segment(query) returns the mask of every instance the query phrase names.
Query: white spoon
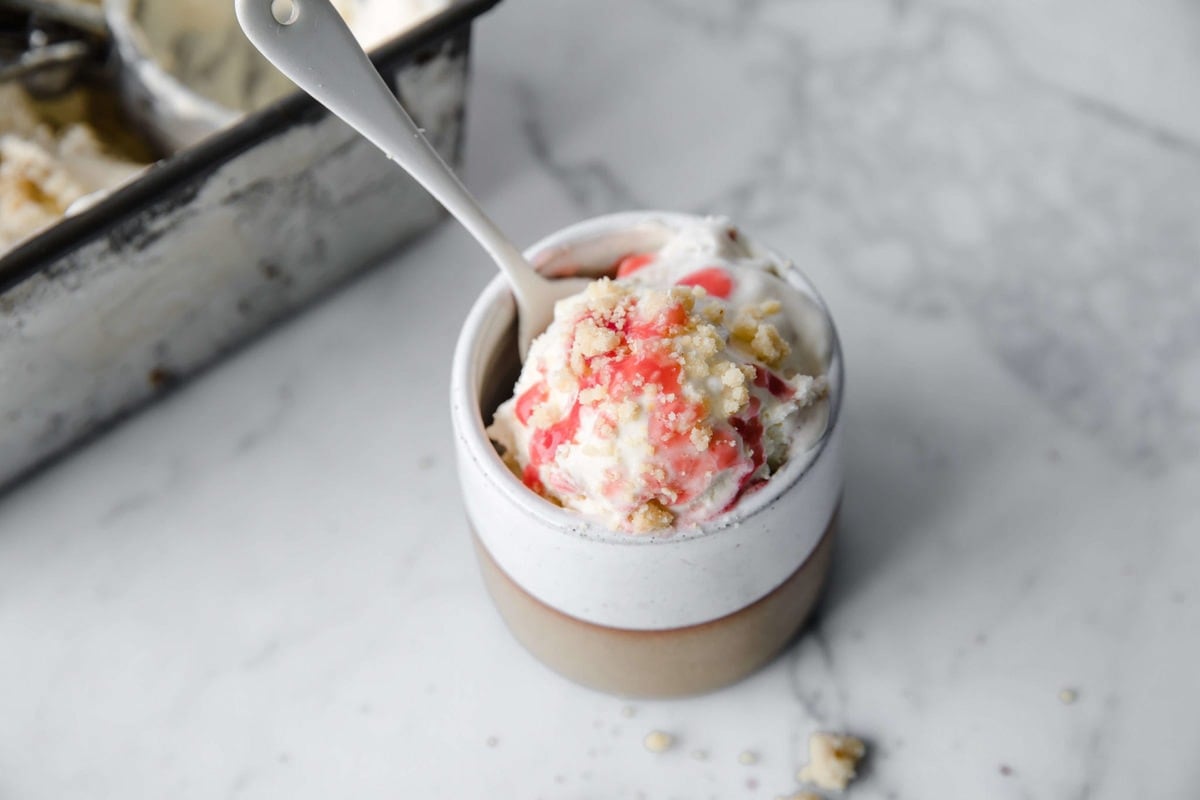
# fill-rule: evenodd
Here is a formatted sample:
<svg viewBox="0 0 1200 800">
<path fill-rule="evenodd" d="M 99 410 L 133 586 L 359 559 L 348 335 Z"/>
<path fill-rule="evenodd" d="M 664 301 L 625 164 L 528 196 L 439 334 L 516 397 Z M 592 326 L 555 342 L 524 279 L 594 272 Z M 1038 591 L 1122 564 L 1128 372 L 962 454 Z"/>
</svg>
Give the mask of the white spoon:
<svg viewBox="0 0 1200 800">
<path fill-rule="evenodd" d="M 513 243 L 496 226 L 430 144 L 388 88 L 337 11 L 327 0 L 235 0 L 236 15 L 247 37 L 266 58 L 295 83 L 405 169 L 449 211 L 475 237 L 507 277 L 516 300 L 518 315 L 518 349 L 524 362 L 531 340 L 551 323 L 555 301 L 581 291 L 588 281 L 578 278 L 547 280 L 536 272 Z"/>
</svg>

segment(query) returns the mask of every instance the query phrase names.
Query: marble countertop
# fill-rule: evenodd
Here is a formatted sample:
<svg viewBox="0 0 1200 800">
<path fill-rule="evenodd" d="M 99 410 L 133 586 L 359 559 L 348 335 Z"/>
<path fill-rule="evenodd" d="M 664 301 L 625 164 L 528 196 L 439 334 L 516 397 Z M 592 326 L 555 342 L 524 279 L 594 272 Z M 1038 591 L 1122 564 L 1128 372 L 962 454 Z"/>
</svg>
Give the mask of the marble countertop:
<svg viewBox="0 0 1200 800">
<path fill-rule="evenodd" d="M 543 669 L 510 638 L 481 588 L 457 496 L 446 402 L 450 348 L 470 301 L 492 269 L 462 231 L 447 223 L 387 264 L 0 499 L 0 798 L 772 798 L 793 793 L 811 731 L 848 730 L 869 740 L 872 755 L 849 798 L 1195 798 L 1200 781 L 1200 680 L 1200 224 L 1200 8 L 1187 0 L 892 0 L 564 3 L 507 0 L 478 24 L 467 181 L 518 242 L 605 210 L 646 207 L 725 213 L 802 264 L 831 303 L 846 349 L 848 485 L 832 583 L 814 624 L 777 662 L 739 685 L 699 699 L 632 703 L 578 688 Z M 654 755 L 641 742 L 655 728 L 676 736 L 674 749 Z"/>
</svg>

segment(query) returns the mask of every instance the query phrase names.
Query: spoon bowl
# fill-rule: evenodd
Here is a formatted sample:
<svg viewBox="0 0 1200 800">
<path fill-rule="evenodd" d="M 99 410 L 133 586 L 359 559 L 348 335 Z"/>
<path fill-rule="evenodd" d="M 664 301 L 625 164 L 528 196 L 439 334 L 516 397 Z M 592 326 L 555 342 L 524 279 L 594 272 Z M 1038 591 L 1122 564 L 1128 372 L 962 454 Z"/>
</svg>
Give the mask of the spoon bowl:
<svg viewBox="0 0 1200 800">
<path fill-rule="evenodd" d="M 538 274 L 508 237 L 497 227 L 429 142 L 389 89 L 335 8 L 326 0 L 235 0 L 236 15 L 248 39 L 276 68 L 400 165 L 448 210 L 484 248 L 507 278 L 518 308 L 518 351 L 524 362 L 531 341 L 552 322 L 555 302 L 582 290 L 588 280 L 571 278 L 550 281 Z"/>
</svg>

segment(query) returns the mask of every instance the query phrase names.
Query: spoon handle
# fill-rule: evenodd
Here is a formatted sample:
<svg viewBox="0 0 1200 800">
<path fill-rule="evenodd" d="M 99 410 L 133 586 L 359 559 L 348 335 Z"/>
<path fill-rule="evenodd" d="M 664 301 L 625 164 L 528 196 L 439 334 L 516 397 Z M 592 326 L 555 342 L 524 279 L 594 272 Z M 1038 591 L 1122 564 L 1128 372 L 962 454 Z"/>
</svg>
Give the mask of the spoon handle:
<svg viewBox="0 0 1200 800">
<path fill-rule="evenodd" d="M 276 18 L 272 0 L 234 0 L 238 20 L 249 40 L 286 76 L 402 166 L 475 236 L 506 273 L 511 283 L 534 290 L 539 278 L 528 266 L 521 254 L 494 224 L 428 141 L 389 89 L 337 11 L 327 0 L 275 0 L 291 14 L 284 22 Z"/>
</svg>

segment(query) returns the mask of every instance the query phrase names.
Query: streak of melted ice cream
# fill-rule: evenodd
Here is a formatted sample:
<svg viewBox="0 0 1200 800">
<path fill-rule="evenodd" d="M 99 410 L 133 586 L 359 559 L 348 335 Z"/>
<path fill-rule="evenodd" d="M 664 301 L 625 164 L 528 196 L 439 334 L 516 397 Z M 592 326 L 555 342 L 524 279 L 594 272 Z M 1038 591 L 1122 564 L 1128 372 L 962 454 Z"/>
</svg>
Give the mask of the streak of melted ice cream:
<svg viewBox="0 0 1200 800">
<path fill-rule="evenodd" d="M 556 306 L 554 322 L 533 344 L 511 399 L 500 406 L 488 431 L 508 465 L 528 487 L 550 500 L 618 530 L 639 533 L 699 525 L 732 508 L 743 496 L 762 487 L 793 453 L 811 447 L 825 428 L 827 386 L 822 367 L 826 340 L 814 304 L 780 277 L 781 265 L 747 248 L 727 221 L 710 220 L 673 229 L 642 230 L 637 235 L 660 245 L 625 253 L 612 267 L 616 279 L 603 278 Z"/>
</svg>

